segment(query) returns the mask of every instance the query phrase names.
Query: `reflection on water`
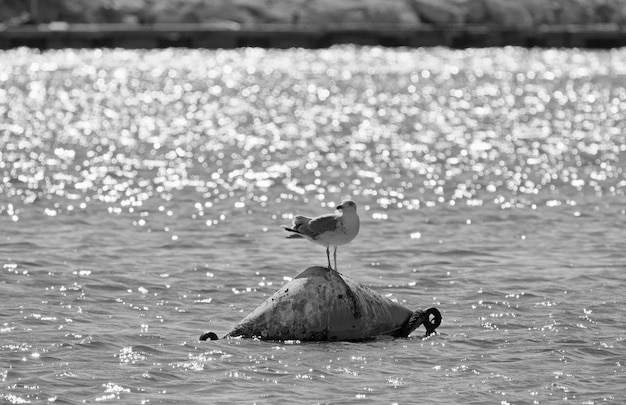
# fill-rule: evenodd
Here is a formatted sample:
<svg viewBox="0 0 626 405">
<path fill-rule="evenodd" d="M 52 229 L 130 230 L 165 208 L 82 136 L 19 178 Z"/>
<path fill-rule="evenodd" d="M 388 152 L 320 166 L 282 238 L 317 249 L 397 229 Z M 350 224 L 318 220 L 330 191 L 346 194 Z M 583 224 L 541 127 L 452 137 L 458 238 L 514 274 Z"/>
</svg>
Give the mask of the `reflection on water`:
<svg viewBox="0 0 626 405">
<path fill-rule="evenodd" d="M 625 393 L 615 391 L 624 375 L 623 329 L 616 320 L 623 318 L 624 254 L 626 119 L 626 68 L 624 51 L 489 49 L 473 50 L 364 48 L 347 46 L 321 50 L 65 50 L 42 52 L 24 49 L 0 52 L 0 281 L 4 369 L 0 368 L 1 398 L 9 403 L 106 401 L 206 403 L 206 399 L 228 401 L 236 389 L 247 402 L 413 402 L 425 385 L 437 396 L 429 402 L 542 402 L 565 398 L 588 403 L 617 400 Z M 281 285 L 307 266 L 325 263 L 323 249 L 304 243 L 285 243 L 280 227 L 295 213 L 322 214 L 346 196 L 358 202 L 363 223 L 360 236 L 340 252 L 343 272 L 412 308 L 438 306 L 445 317 L 438 336 L 362 343 L 307 344 L 246 341 L 195 342 L 202 331 L 213 330 L 222 334 Z"/>
<path fill-rule="evenodd" d="M 620 155 L 625 152 L 623 112 L 626 108 L 625 70 L 618 53 L 573 54 L 569 52 L 507 49 L 494 61 L 491 50 L 451 51 L 340 48 L 320 51 L 160 51 L 156 52 L 110 51 L 62 51 L 40 55 L 26 50 L 8 52 L 1 74 L 4 123 L 2 127 L 3 192 L 13 204 L 2 209 L 16 221 L 24 205 L 54 196 L 46 215 L 86 208 L 91 201 L 105 202 L 113 214 L 136 213 L 138 225 L 147 222 L 146 204 L 171 217 L 177 209 L 166 204 L 181 188 L 193 195 L 195 216 L 202 217 L 213 205 L 243 208 L 294 199 L 327 201 L 342 193 L 367 197 L 371 209 L 395 207 L 411 209 L 442 203 L 480 205 L 487 201 L 506 206 L 530 203 L 528 196 L 541 194 L 549 207 L 569 202 L 555 192 L 556 188 L 566 194 L 622 195 L 624 184 Z M 204 219 L 209 227 L 224 219 L 218 216 Z"/>
</svg>

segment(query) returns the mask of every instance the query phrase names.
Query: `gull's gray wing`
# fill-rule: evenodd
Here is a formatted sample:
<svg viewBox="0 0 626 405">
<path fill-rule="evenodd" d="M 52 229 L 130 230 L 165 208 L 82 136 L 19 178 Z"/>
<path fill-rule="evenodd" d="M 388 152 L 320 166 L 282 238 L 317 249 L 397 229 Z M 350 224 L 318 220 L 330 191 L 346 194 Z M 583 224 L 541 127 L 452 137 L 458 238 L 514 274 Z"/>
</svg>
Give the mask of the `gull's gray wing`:
<svg viewBox="0 0 626 405">
<path fill-rule="evenodd" d="M 303 230 L 300 232 L 315 239 L 317 237 L 322 234 L 326 232 L 331 232 L 336 230 L 339 225 L 339 216 L 332 214 L 328 214 L 312 219 L 308 224 L 305 231 Z"/>
</svg>

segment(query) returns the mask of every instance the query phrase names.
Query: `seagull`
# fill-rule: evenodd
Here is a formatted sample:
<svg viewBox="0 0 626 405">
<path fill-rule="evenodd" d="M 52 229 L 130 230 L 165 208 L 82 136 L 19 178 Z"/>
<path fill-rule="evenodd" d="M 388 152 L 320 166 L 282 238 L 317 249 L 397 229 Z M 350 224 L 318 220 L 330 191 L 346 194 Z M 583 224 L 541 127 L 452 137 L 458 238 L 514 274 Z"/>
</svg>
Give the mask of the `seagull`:
<svg viewBox="0 0 626 405">
<path fill-rule="evenodd" d="M 287 227 L 283 227 L 286 231 L 293 232 L 287 238 L 291 239 L 296 238 L 304 238 L 312 242 L 326 247 L 326 251 L 328 260 L 328 268 L 337 271 L 337 247 L 351 242 L 357 235 L 359 231 L 360 223 L 356 204 L 352 201 L 347 200 L 335 208 L 339 213 L 333 214 L 328 214 L 312 218 L 299 215 L 295 217 L 291 228 Z M 330 255 L 330 246 L 334 246 L 334 260 L 335 268 L 331 268 Z"/>
</svg>

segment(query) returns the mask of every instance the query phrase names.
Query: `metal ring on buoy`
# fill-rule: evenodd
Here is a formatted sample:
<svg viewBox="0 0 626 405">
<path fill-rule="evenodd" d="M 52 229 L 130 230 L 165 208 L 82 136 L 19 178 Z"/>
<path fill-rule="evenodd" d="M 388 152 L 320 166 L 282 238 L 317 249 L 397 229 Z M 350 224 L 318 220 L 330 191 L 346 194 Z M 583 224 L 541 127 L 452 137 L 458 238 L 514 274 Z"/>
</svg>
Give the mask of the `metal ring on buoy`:
<svg viewBox="0 0 626 405">
<path fill-rule="evenodd" d="M 201 335 L 199 339 L 200 341 L 213 340 L 217 340 L 219 339 L 217 335 L 213 332 L 206 332 Z"/>
<path fill-rule="evenodd" d="M 427 336 L 433 333 L 437 327 L 441 324 L 442 318 L 440 311 L 435 308 L 430 308 L 425 311 L 426 316 L 423 323 L 427 331 Z"/>
</svg>

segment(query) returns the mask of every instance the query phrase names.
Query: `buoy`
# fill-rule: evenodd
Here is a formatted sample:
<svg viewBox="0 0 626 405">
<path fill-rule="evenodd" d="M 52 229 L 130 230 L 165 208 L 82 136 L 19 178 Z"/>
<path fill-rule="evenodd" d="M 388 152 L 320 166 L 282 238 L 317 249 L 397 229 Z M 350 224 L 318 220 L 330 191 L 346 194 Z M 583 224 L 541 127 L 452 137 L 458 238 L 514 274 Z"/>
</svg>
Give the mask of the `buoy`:
<svg viewBox="0 0 626 405">
<path fill-rule="evenodd" d="M 257 338 L 271 340 L 330 341 L 346 340 L 353 341 L 372 339 L 378 336 L 408 337 L 416 328 L 423 324 L 427 335 L 432 334 L 441 322 L 441 313 L 435 308 L 413 311 L 350 279 L 333 270 L 322 267 L 310 267 L 287 283 L 235 326 L 225 337 Z M 200 340 L 215 340 L 218 336 L 211 331 L 202 335 Z"/>
</svg>

